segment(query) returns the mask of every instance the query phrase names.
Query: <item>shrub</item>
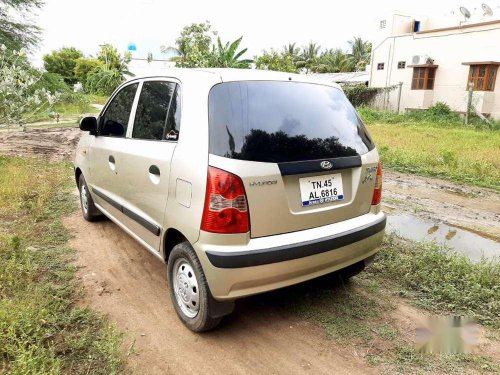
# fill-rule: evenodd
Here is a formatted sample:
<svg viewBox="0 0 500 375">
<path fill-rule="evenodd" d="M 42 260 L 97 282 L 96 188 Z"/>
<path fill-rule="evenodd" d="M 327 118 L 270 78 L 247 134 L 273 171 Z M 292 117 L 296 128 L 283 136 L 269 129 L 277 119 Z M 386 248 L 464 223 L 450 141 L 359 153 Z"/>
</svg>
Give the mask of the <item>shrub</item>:
<svg viewBox="0 0 500 375">
<path fill-rule="evenodd" d="M 76 64 L 74 70 L 75 76 L 78 81 L 84 85 L 87 81 L 88 75 L 92 72 L 97 70 L 104 65 L 100 60 L 96 59 L 90 59 L 80 58 L 76 60 Z"/>
<path fill-rule="evenodd" d="M 380 89 L 371 87 L 367 87 L 367 86 L 363 84 L 357 85 L 347 85 L 343 86 L 343 90 L 347 97 L 350 101 L 355 107 L 366 105 L 368 105 L 380 91 Z"/>
<path fill-rule="evenodd" d="M 434 116 L 448 116 L 452 113 L 451 109 L 446 103 L 442 102 L 437 102 L 432 106 L 428 109 L 428 113 Z"/>
<path fill-rule="evenodd" d="M 53 94 L 56 93 L 65 93 L 70 91 L 69 86 L 65 82 L 62 76 L 56 73 L 52 73 L 44 72 L 41 76 L 39 81 L 34 85 L 33 89 L 37 90 L 38 89 L 44 89 Z"/>
<path fill-rule="evenodd" d="M 38 113 L 49 108 L 57 101 L 58 97 L 45 88 L 37 88 L 36 85 L 39 84 L 42 74 L 31 66 L 26 57 L 25 51 L 9 51 L 3 44 L 0 47 L 0 125 L 6 124 L 8 126 L 14 124 L 20 124 L 24 123 Z"/>
<path fill-rule="evenodd" d="M 124 79 L 118 70 L 112 69 L 107 69 L 105 66 L 89 73 L 86 84 L 86 90 L 93 94 L 104 95 L 111 95 L 116 88 L 124 81 Z"/>
</svg>

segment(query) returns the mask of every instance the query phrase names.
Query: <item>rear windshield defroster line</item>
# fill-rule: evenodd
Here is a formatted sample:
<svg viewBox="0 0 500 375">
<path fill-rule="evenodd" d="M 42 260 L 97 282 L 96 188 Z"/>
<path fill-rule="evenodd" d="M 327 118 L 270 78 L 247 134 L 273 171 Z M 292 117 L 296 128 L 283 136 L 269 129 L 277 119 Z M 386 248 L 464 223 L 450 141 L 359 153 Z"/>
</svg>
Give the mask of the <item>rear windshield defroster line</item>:
<svg viewBox="0 0 500 375">
<path fill-rule="evenodd" d="M 358 156 L 366 153 L 374 148 L 373 142 L 355 110 L 341 90 L 330 86 L 306 83 L 277 81 L 243 81 L 222 83 L 213 87 L 209 95 L 209 114 L 210 154 L 235 159 L 262 162 L 282 163 L 312 160 L 341 158 Z"/>
</svg>

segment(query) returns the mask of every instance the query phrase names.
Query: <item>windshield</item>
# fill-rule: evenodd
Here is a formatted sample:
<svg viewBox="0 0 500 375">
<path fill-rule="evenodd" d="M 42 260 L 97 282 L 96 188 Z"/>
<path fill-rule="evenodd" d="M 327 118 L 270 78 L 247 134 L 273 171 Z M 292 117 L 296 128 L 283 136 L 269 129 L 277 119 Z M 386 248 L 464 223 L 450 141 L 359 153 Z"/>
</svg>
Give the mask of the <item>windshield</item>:
<svg viewBox="0 0 500 375">
<path fill-rule="evenodd" d="M 374 146 L 365 128 L 353 107 L 340 89 L 328 86 L 306 83 L 275 81 L 245 81 L 222 83 L 214 86 L 209 95 L 209 111 L 210 153 L 228 158 L 264 162 L 287 162 L 353 156 L 361 155 L 371 150 Z"/>
</svg>

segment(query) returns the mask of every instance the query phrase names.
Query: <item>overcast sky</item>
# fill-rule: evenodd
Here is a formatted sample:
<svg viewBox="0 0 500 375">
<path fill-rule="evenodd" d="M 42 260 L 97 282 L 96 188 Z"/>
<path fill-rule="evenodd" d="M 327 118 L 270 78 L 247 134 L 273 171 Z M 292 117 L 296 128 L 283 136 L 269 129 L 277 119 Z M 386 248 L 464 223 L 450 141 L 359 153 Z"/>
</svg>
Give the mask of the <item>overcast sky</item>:
<svg viewBox="0 0 500 375">
<path fill-rule="evenodd" d="M 176 2 L 165 0 L 45 0 L 45 5 L 39 13 L 38 22 L 43 29 L 43 42 L 34 57 L 34 62 L 40 66 L 42 54 L 64 46 L 74 46 L 89 54 L 95 54 L 99 44 L 111 43 L 121 51 L 126 50 L 129 42 L 137 45 L 136 57 L 145 57 L 148 52 L 153 52 L 155 58 L 160 58 L 159 45 L 173 45 L 183 26 L 195 22 L 210 21 L 224 41 L 233 40 L 244 35 L 242 45 L 248 48 L 247 57 L 251 58 L 265 49 L 279 49 L 288 42 L 296 42 L 301 46 L 312 40 L 324 47 L 346 49 L 348 40 L 357 35 L 369 40 L 377 21 L 396 10 L 404 13 L 441 15 L 458 9 L 461 4 L 471 9 L 479 8 L 482 1 L 475 0 L 420 0 L 416 2 L 404 2 L 400 0 L 358 1 L 315 0 L 309 1 L 298 1 L 254 0 L 250 1 L 204 0 L 181 0 Z M 485 0 L 496 8 L 499 0 Z"/>
</svg>

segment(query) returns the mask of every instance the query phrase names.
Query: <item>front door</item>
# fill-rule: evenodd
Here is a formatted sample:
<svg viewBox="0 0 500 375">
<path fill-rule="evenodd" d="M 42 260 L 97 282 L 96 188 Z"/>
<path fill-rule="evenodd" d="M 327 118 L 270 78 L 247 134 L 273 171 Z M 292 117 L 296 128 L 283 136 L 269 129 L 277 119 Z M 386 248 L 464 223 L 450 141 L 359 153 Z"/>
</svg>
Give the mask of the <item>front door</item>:
<svg viewBox="0 0 500 375">
<path fill-rule="evenodd" d="M 98 136 L 92 138 L 89 148 L 90 174 L 88 181 L 93 194 L 94 201 L 107 212 L 119 221 L 123 220 L 121 206 L 123 202 L 122 194 L 124 166 L 124 156 L 127 140 L 126 136 L 134 101 L 139 84 L 135 82 L 127 85 L 118 91 L 106 107 L 99 119 Z"/>
</svg>

